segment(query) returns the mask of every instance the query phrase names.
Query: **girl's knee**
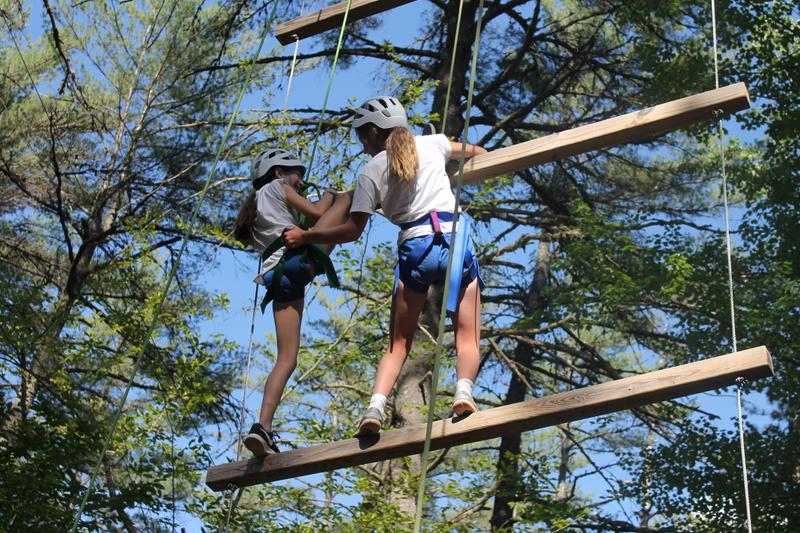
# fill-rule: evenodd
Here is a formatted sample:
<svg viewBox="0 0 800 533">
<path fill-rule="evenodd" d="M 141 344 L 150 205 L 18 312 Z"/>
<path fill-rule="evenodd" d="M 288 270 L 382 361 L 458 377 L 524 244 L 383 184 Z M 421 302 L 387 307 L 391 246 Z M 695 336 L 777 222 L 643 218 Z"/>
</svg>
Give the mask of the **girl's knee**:
<svg viewBox="0 0 800 533">
<path fill-rule="evenodd" d="M 297 365 L 297 357 L 295 354 L 283 355 L 279 354 L 275 363 L 275 367 L 280 367 L 290 372 L 294 371 Z"/>
</svg>

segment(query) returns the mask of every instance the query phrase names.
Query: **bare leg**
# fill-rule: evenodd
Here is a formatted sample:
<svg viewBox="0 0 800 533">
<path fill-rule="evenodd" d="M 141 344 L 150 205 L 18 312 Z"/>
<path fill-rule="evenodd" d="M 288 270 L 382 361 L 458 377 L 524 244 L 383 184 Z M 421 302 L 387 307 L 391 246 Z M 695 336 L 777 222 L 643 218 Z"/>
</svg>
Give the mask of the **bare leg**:
<svg viewBox="0 0 800 533">
<path fill-rule="evenodd" d="M 348 192 L 337 194 L 336 198 L 332 206 L 319 218 L 314 226 L 314 229 L 323 229 L 333 227 L 341 224 L 347 220 L 352 200 L 353 190 Z M 336 244 L 323 244 L 323 248 L 329 255 Z"/>
<path fill-rule="evenodd" d="M 266 381 L 261 406 L 259 421 L 266 430 L 271 430 L 274 415 L 283 392 L 290 376 L 296 367 L 300 336 L 300 329 L 304 305 L 304 300 L 300 298 L 292 301 L 283 303 L 273 302 L 273 312 L 276 332 L 278 353 L 276 362 Z"/>
<path fill-rule="evenodd" d="M 480 363 L 479 343 L 480 339 L 480 292 L 477 278 L 461 291 L 457 310 L 453 319 L 455 332 L 457 357 L 456 366 L 457 379 L 468 379 L 474 382 L 477 376 Z"/>
<path fill-rule="evenodd" d="M 406 288 L 402 280 L 399 280 L 396 292 L 393 297 L 390 330 L 390 338 L 389 347 L 381 359 L 377 372 L 374 393 L 388 396 L 398 377 L 404 362 L 411 347 L 419 316 L 425 302 L 427 294 Z"/>
</svg>

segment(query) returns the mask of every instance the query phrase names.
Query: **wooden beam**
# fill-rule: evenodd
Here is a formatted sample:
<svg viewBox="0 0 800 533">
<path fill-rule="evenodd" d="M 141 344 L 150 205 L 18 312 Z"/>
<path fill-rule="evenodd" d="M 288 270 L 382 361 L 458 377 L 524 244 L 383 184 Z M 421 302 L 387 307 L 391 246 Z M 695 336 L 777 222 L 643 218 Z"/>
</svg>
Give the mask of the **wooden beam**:
<svg viewBox="0 0 800 533">
<path fill-rule="evenodd" d="M 495 150 L 475 157 L 465 163 L 463 183 L 467 184 L 551 162 L 593 150 L 644 140 L 712 118 L 719 110 L 723 115 L 750 108 L 749 94 L 744 83 L 737 83 L 728 86 L 683 98 L 631 113 Z M 455 176 L 450 179 L 455 184 Z"/>
<path fill-rule="evenodd" d="M 433 450 L 479 441 L 605 414 L 731 385 L 738 376 L 750 380 L 773 375 L 771 358 L 766 348 L 762 346 L 755 348 L 562 393 L 478 412 L 462 419 L 450 419 L 433 422 L 431 445 Z M 421 453 L 425 438 L 426 426 L 417 426 L 382 433 L 376 436 L 349 439 L 213 467 L 207 472 L 206 483 L 212 489 L 218 491 L 234 486 L 241 487 Z"/>
<path fill-rule="evenodd" d="M 312 14 L 304 16 L 282 23 L 276 27 L 276 37 L 280 43 L 285 45 L 294 41 L 296 37 L 302 39 L 319 34 L 325 31 L 340 27 L 347 7 L 347 2 L 342 2 L 322 9 Z M 348 22 L 356 21 L 381 12 L 409 3 L 414 0 L 352 0 L 348 17 Z"/>
</svg>

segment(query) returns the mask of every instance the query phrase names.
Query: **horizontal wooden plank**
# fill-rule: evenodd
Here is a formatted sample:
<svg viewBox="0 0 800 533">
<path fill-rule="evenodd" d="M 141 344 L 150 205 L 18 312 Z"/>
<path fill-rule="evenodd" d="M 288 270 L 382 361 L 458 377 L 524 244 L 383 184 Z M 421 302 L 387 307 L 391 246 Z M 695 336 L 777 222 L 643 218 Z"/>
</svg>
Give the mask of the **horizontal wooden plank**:
<svg viewBox="0 0 800 533">
<path fill-rule="evenodd" d="M 465 163 L 463 183 L 468 184 L 573 156 L 593 150 L 644 140 L 712 118 L 717 111 L 727 114 L 750 108 L 749 94 L 744 83 L 737 83 L 728 86 L 683 98 L 638 111 L 502 148 L 474 157 Z M 455 176 L 450 179 L 455 184 Z"/>
<path fill-rule="evenodd" d="M 434 422 L 431 440 L 432 450 L 474 442 L 605 414 L 731 385 L 738 376 L 751 380 L 773 375 L 771 358 L 766 348 L 762 346 L 755 348 L 571 391 L 478 412 L 462 419 L 449 419 Z M 236 462 L 209 468 L 206 479 L 207 485 L 214 490 L 246 486 L 290 478 L 420 453 L 423 448 L 426 430 L 425 426 L 417 426 L 382 433 L 368 438 L 350 439 L 280 453 L 263 458 Z"/>
<path fill-rule="evenodd" d="M 285 45 L 293 42 L 296 38 L 303 39 L 341 26 L 348 2 L 342 2 L 325 8 L 314 13 L 284 22 L 276 27 L 276 37 L 280 43 Z M 348 17 L 348 22 L 356 21 L 381 12 L 409 3 L 414 0 L 352 0 Z"/>
</svg>

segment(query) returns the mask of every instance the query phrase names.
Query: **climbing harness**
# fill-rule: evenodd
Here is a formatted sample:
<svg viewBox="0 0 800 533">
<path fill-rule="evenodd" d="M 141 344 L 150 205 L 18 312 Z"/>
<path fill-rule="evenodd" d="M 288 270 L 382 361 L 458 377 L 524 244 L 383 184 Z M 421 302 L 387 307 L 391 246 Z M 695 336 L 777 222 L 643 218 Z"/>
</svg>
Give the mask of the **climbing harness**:
<svg viewBox="0 0 800 533">
<path fill-rule="evenodd" d="M 314 266 L 316 274 L 324 272 L 327 277 L 329 285 L 336 288 L 340 286 L 336 272 L 330 257 L 319 244 L 308 244 L 296 250 L 291 250 L 284 254 L 272 270 L 273 274 L 272 281 L 268 287 L 260 305 L 261 312 L 264 312 L 269 302 L 279 297 L 284 292 L 280 285 L 280 280 L 284 273 L 287 259 L 300 254 L 300 261 Z M 283 234 L 279 238 L 272 242 L 264 251 L 261 256 L 261 263 L 265 262 L 270 256 L 286 246 Z"/>
<path fill-rule="evenodd" d="M 471 227 L 469 218 L 462 214 L 460 218 L 460 227 L 454 232 L 446 234 L 442 232 L 440 222 L 452 222 L 454 218 L 453 213 L 432 211 L 428 214 L 414 221 L 400 224 L 400 229 L 405 230 L 420 226 L 431 225 L 433 233 L 421 238 L 409 255 L 405 264 L 410 265 L 412 268 L 419 265 L 428 253 L 432 251 L 434 246 L 443 246 L 451 249 L 454 264 L 460 269 L 464 263 L 469 243 Z M 448 312 L 454 313 L 457 307 L 458 297 L 462 288 L 462 275 L 455 276 L 451 275 L 449 281 L 448 299 L 446 308 Z M 395 276 L 394 291 L 396 291 L 401 271 L 399 262 L 395 269 Z M 478 275 L 480 287 L 484 288 L 483 282 Z M 455 238 L 454 245 L 450 247 L 453 237 Z"/>
</svg>

